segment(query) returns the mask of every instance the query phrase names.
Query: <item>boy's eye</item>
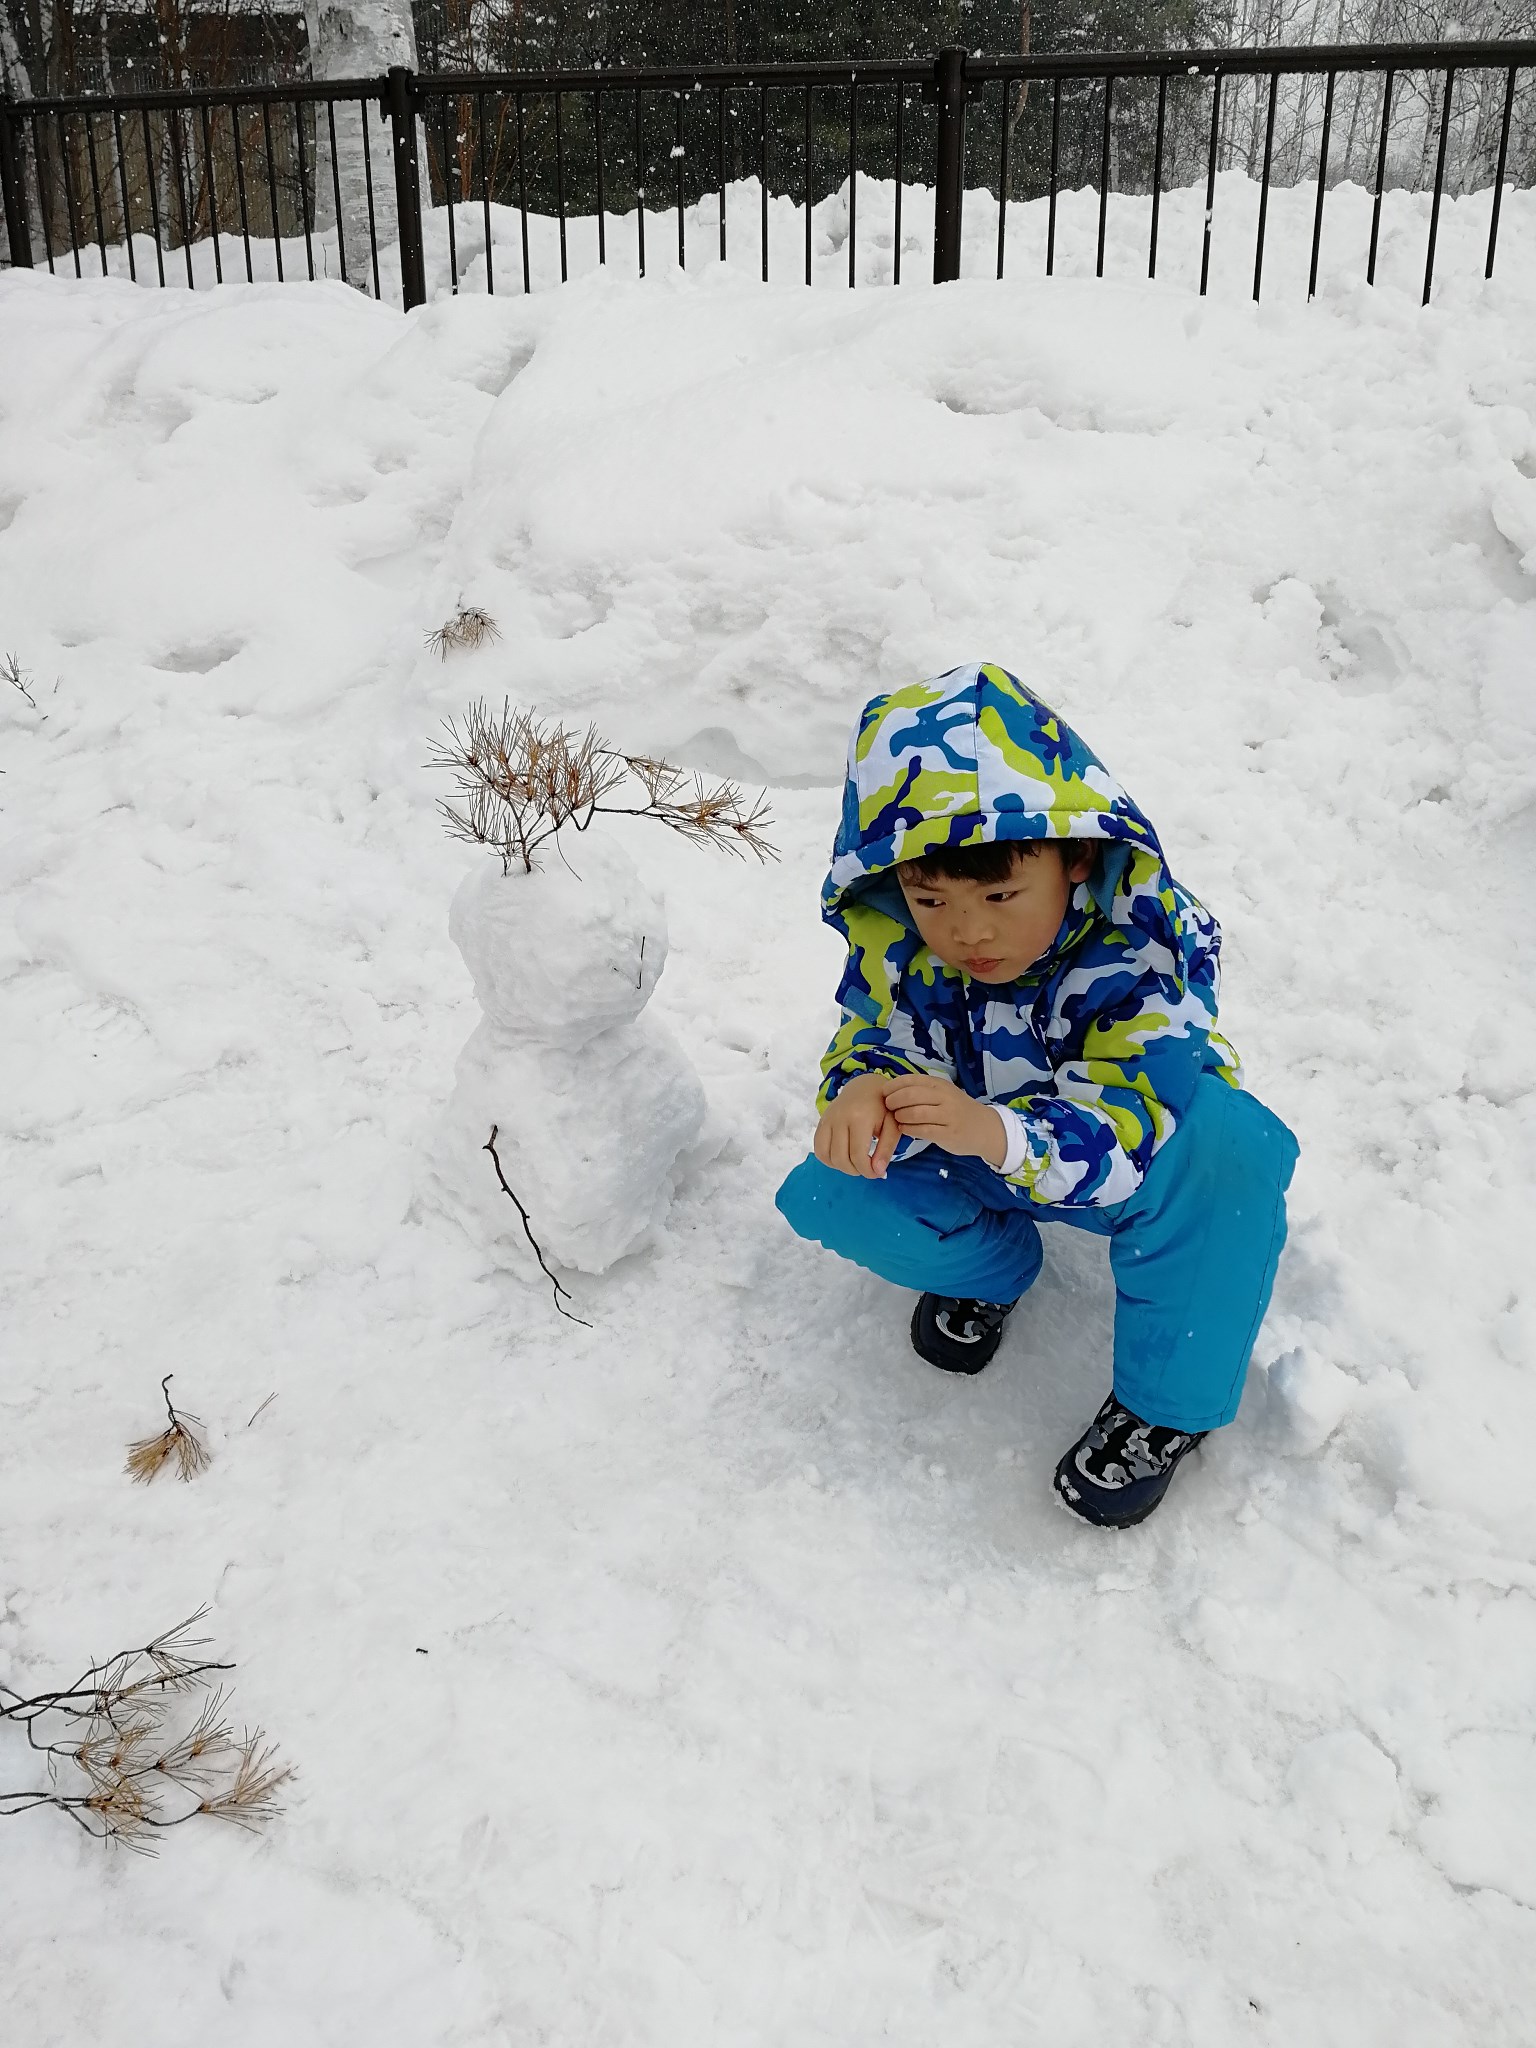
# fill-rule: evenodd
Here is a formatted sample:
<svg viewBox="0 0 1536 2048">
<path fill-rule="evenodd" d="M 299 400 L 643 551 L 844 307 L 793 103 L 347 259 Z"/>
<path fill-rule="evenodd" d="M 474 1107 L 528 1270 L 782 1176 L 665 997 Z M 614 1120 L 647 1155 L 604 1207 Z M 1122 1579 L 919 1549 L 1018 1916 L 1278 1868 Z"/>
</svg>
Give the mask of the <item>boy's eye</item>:
<svg viewBox="0 0 1536 2048">
<path fill-rule="evenodd" d="M 1012 901 L 1019 891 L 1011 890 L 988 892 L 987 901 L 998 902 Z"/>
</svg>

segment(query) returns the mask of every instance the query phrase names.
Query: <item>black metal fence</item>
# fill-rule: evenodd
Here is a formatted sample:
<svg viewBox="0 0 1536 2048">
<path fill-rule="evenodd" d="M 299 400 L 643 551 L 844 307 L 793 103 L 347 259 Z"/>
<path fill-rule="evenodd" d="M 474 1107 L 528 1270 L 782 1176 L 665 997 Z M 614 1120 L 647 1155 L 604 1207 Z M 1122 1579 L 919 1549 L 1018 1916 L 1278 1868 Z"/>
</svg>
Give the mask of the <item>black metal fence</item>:
<svg viewBox="0 0 1536 2048">
<path fill-rule="evenodd" d="M 837 196 L 838 268 L 858 282 L 861 232 L 889 251 L 889 281 L 899 283 L 914 207 L 931 230 L 933 280 L 961 275 L 966 192 L 995 208 L 995 275 L 1006 274 L 1010 209 L 1036 204 L 1046 274 L 1058 268 L 1058 210 L 1072 194 L 1096 196 L 1095 274 L 1104 274 L 1112 191 L 1146 199 L 1145 272 L 1156 276 L 1168 194 L 1200 191 L 1199 291 L 1209 288 L 1219 172 L 1242 172 L 1257 192 L 1251 289 L 1260 294 L 1273 187 L 1315 182 L 1307 290 L 1317 289 L 1327 195 L 1343 181 L 1362 186 L 1372 202 L 1365 275 L 1375 282 L 1384 194 L 1427 191 L 1422 295 L 1429 300 L 1445 196 L 1490 193 L 1483 274 L 1492 276 L 1505 189 L 1536 182 L 1536 42 L 1448 43 L 976 58 L 956 49 L 905 62 L 416 75 L 400 68 L 379 79 L 0 102 L 0 165 L 11 263 L 161 283 L 330 274 L 383 297 L 386 278 L 408 309 L 428 297 L 428 257 L 446 289 L 534 286 L 531 222 L 567 279 L 579 225 L 582 262 L 671 263 L 709 258 L 754 261 L 764 279 L 782 274 L 788 245 L 806 284 L 829 268 L 814 225 L 818 197 Z"/>
</svg>

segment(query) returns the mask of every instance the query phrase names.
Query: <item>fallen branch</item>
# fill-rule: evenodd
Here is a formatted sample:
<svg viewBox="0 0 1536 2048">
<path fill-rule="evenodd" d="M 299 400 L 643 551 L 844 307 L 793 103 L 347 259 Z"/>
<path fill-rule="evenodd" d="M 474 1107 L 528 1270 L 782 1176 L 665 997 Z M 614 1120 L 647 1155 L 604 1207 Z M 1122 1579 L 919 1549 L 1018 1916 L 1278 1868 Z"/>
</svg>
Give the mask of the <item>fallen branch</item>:
<svg viewBox="0 0 1536 2048">
<path fill-rule="evenodd" d="M 551 1283 L 556 1310 L 569 1320 L 589 1329 L 593 1326 L 564 1307 L 562 1297 L 567 1300 L 571 1299 L 569 1292 L 552 1272 L 534 1235 L 526 1208 L 507 1182 L 495 1145 L 499 1127 L 493 1124 L 488 1141 L 482 1149 L 490 1153 L 501 1188 L 517 1209 L 525 1235 L 536 1256 L 539 1266 Z"/>
<path fill-rule="evenodd" d="M 147 1644 L 89 1666 L 72 1685 L 27 1697 L 0 1684 L 0 1722 L 22 1727 L 33 1755 L 46 1759 L 47 1783 L 0 1793 L 0 1818 L 49 1806 L 65 1814 L 94 1839 L 121 1843 L 140 1852 L 154 1853 L 153 1833 L 180 1826 L 201 1814 L 256 1829 L 281 1812 L 276 1795 L 292 1774 L 259 1728 L 236 1736 L 224 1713 L 228 1695 L 211 1680 L 234 1667 L 196 1655 L 207 1644 L 189 1633 L 206 1612 L 205 1608 Z M 199 1691 L 205 1694 L 190 1722 L 176 1713 L 177 1702 Z"/>
</svg>

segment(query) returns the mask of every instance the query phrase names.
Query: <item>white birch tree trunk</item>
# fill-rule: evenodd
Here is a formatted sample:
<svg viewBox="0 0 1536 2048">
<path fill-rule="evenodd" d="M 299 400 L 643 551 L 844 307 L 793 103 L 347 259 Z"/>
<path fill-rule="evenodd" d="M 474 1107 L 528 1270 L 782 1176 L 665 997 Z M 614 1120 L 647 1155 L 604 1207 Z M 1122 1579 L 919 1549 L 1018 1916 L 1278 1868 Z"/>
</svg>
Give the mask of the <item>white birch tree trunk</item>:
<svg viewBox="0 0 1536 2048">
<path fill-rule="evenodd" d="M 336 189 L 339 185 L 348 282 L 360 289 L 372 290 L 366 167 L 371 159 L 375 228 L 380 248 L 399 242 L 390 123 L 375 100 L 335 104 L 336 144 L 334 167 L 325 104 L 316 108 L 315 219 L 322 230 L 336 225 Z M 373 78 L 398 65 L 419 68 L 410 0 L 309 0 L 306 11 L 312 76 L 315 80 Z M 368 161 L 364 152 L 363 121 L 367 121 Z"/>
</svg>

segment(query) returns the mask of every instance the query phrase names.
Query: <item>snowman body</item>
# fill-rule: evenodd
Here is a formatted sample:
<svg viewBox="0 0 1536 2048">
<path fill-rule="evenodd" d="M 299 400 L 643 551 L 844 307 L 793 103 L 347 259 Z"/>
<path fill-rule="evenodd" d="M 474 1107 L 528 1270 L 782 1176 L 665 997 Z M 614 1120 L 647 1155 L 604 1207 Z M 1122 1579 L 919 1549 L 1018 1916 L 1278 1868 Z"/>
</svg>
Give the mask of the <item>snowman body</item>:
<svg viewBox="0 0 1536 2048">
<path fill-rule="evenodd" d="M 532 874 L 483 861 L 464 878 L 450 910 L 450 933 L 470 971 L 483 1015 L 459 1057 L 448 1119 L 447 1176 L 461 1207 L 468 1202 L 477 1227 L 520 1267 L 532 1257 L 516 1209 L 499 1186 L 486 1143 L 493 1126 L 502 1171 L 527 1212 L 535 1238 L 552 1263 L 599 1274 L 643 1242 L 669 1207 L 675 1163 L 697 1137 L 706 1111 L 701 1085 L 683 1051 L 663 1025 L 643 1014 L 666 960 L 667 942 L 663 908 L 614 839 L 595 827 L 544 846 Z"/>
</svg>

